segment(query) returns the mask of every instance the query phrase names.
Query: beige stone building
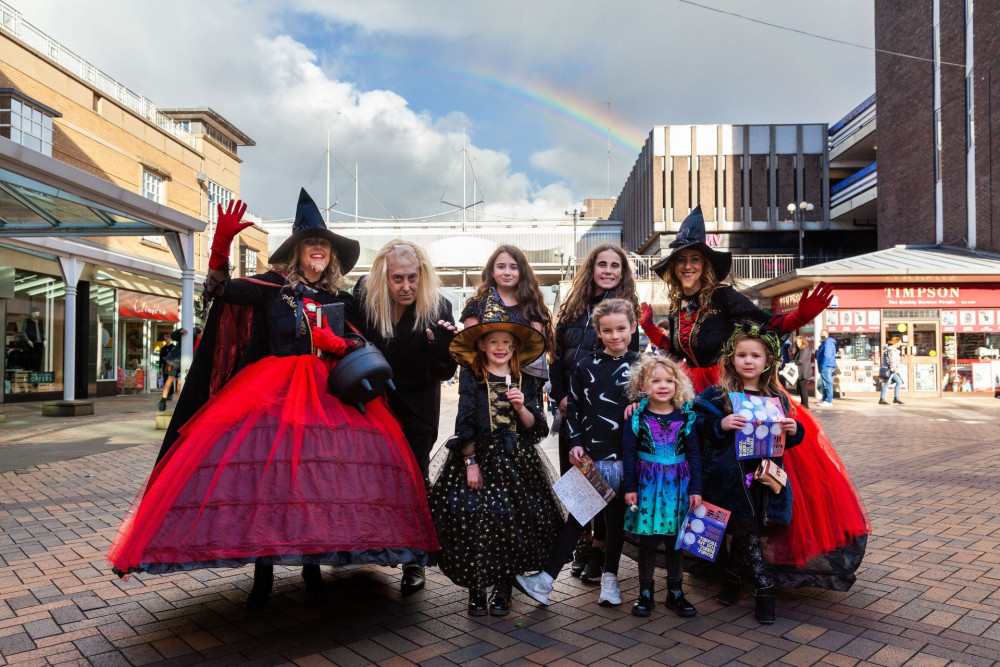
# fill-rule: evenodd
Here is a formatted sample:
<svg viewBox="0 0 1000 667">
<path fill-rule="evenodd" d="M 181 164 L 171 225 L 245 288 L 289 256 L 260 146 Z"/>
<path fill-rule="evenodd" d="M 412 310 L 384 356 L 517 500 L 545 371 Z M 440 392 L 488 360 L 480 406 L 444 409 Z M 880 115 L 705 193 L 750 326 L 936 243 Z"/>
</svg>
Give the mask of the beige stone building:
<svg viewBox="0 0 1000 667">
<path fill-rule="evenodd" d="M 189 322 L 197 325 L 190 303 L 203 279 L 218 204 L 240 196 L 240 148 L 255 145 L 252 139 L 210 107 L 162 109 L 56 42 L 15 10 L 0 1 L 0 315 L 5 326 L 5 343 L 0 360 L 4 373 L 3 401 L 82 397 L 155 389 L 159 372 L 159 350 L 167 333 Z M 239 274 L 253 273 L 267 262 L 267 234 L 256 225 L 241 234 L 230 256 Z M 183 345 L 189 359 L 191 344 Z"/>
</svg>

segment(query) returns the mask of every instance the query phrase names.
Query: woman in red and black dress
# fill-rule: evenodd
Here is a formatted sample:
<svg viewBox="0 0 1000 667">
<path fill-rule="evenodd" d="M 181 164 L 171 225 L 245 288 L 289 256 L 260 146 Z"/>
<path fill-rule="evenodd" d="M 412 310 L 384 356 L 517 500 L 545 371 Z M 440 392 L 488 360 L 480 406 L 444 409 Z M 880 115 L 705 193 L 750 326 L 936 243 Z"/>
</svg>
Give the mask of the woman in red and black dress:
<svg viewBox="0 0 1000 667">
<path fill-rule="evenodd" d="M 426 565 L 428 553 L 438 549 L 420 469 L 384 399 L 369 402 L 365 414 L 338 401 L 326 388 L 328 372 L 354 345 L 316 323 L 318 306 L 343 302 L 346 323 L 359 321 L 353 298 L 339 289 L 341 277 L 358 261 L 360 244 L 328 231 L 315 204 L 302 190 L 292 236 L 269 258 L 275 269 L 249 279 L 228 279 L 228 249 L 234 236 L 249 223 L 240 223 L 245 204 L 221 212 L 211 255 L 208 291 L 216 298 L 203 338 L 155 469 L 119 529 L 107 557 L 118 574 L 140 571 L 158 573 L 206 567 L 232 567 L 255 562 L 255 582 L 247 605 L 254 609 L 266 605 L 272 585 L 273 564 L 302 565 L 307 588 L 314 595 L 324 594 L 319 564 Z"/>
<path fill-rule="evenodd" d="M 714 250 L 705 243 L 705 223 L 699 206 L 685 219 L 674 241 L 670 243 L 671 253 L 652 268 L 667 283 L 670 309 L 668 335 L 653 324 L 652 308 L 643 303 L 641 324 L 653 345 L 684 362 L 685 368 L 699 393 L 718 382 L 718 363 L 723 346 L 739 321 L 752 321 L 783 336 L 812 321 L 829 305 L 833 294 L 829 285 L 821 282 L 811 294 L 805 289 L 795 313 L 774 316 L 760 309 L 733 287 L 722 282 L 729 274 L 732 259 L 730 253 Z M 806 435 L 803 444 L 787 452 L 783 462 L 797 492 L 793 495 L 793 521 L 788 530 L 771 538 L 769 560 L 778 566 L 779 585 L 784 587 L 813 586 L 845 590 L 855 582 L 854 572 L 862 560 L 871 526 L 859 496 L 820 422 L 806 409 L 796 403 L 794 417 L 805 425 Z"/>
</svg>

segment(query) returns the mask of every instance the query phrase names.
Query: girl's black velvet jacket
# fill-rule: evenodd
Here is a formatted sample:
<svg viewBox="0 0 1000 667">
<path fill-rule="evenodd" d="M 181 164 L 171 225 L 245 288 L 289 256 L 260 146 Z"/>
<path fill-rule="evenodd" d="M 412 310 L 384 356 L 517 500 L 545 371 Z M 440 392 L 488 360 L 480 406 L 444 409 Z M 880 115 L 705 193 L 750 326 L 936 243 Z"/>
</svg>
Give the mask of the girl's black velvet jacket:
<svg viewBox="0 0 1000 667">
<path fill-rule="evenodd" d="M 792 490 L 790 481 L 777 496 L 755 481 L 748 489 L 745 483 L 745 476 L 754 472 L 761 462 L 760 458 L 738 460 L 736 454 L 734 431 L 722 429 L 721 422 L 730 412 L 727 396 L 719 386 L 712 386 L 701 393 L 694 402 L 696 417 L 695 423 L 702 448 L 704 501 L 732 511 L 731 524 L 735 528 L 750 521 L 760 527 L 766 522 L 787 525 L 792 519 Z M 795 434 L 786 434 L 785 448 L 789 449 L 801 443 L 806 432 L 799 422 Z M 782 464 L 782 457 L 770 457 L 778 465 Z M 783 396 L 782 403 L 787 414 L 789 406 Z"/>
<path fill-rule="evenodd" d="M 472 369 L 464 368 L 460 371 L 459 388 L 459 401 L 456 419 L 456 435 L 445 444 L 452 449 L 460 449 L 469 443 L 481 443 L 483 438 L 492 438 L 490 422 L 489 403 L 486 384 L 478 379 Z M 542 406 L 542 381 L 534 376 L 521 374 L 521 390 L 524 395 L 524 404 L 535 418 L 533 426 L 529 428 L 524 426 L 516 416 L 517 432 L 499 433 L 507 446 L 534 446 L 549 433 Z M 512 386 L 516 386 L 518 378 L 514 377 Z M 491 381 L 495 382 L 501 378 L 491 377 Z"/>
<path fill-rule="evenodd" d="M 557 323 L 555 334 L 555 348 L 554 359 L 550 366 L 550 377 L 551 387 L 550 396 L 557 404 L 569 394 L 570 377 L 578 361 L 587 357 L 590 353 L 602 350 L 603 346 L 594 328 L 591 315 L 594 306 L 606 298 L 613 298 L 612 292 L 605 292 L 594 299 L 584 313 L 574 321 L 568 322 L 561 320 Z M 628 347 L 630 351 L 638 353 L 640 336 L 637 328 Z"/>
</svg>

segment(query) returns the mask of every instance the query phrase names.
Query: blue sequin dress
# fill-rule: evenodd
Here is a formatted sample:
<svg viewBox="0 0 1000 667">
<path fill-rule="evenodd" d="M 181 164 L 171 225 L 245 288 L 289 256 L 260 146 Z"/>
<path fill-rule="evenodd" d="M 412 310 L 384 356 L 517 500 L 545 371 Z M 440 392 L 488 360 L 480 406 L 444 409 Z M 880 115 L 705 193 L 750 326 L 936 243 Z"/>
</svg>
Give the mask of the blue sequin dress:
<svg viewBox="0 0 1000 667">
<path fill-rule="evenodd" d="M 661 414 L 650 411 L 643 400 L 623 435 L 624 493 L 636 492 L 638 496 L 637 510 L 627 512 L 624 530 L 637 536 L 639 545 L 654 547 L 665 541 L 665 536 L 675 536 L 687 512 L 689 495 L 701 495 L 701 461 L 693 426 L 694 416 L 689 404 L 668 414 Z"/>
</svg>

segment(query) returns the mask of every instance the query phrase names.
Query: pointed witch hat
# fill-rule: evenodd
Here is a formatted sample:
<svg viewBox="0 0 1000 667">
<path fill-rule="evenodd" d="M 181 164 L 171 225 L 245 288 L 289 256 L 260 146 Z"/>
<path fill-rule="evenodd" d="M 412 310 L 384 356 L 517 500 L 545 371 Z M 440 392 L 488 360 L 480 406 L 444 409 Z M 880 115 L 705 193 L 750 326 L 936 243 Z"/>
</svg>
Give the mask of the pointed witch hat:
<svg viewBox="0 0 1000 667">
<path fill-rule="evenodd" d="M 316 204 L 307 192 L 302 187 L 298 201 L 292 235 L 281 244 L 268 260 L 270 264 L 284 265 L 294 258 L 295 250 L 299 242 L 307 238 L 318 237 L 329 241 L 340 265 L 342 274 L 347 274 L 356 264 L 360 255 L 360 246 L 359 242 L 337 234 L 328 229 Z"/>
<path fill-rule="evenodd" d="M 732 256 L 729 252 L 714 250 L 706 244 L 706 228 L 700 205 L 692 210 L 682 223 L 676 237 L 669 245 L 672 250 L 670 254 L 652 267 L 653 271 L 665 281 L 669 262 L 680 250 L 698 250 L 711 265 L 717 281 L 722 281 L 728 274 L 731 268 Z"/>
</svg>

